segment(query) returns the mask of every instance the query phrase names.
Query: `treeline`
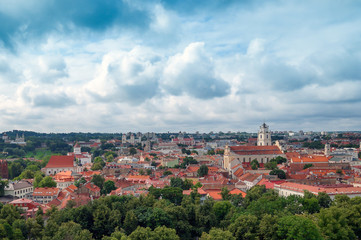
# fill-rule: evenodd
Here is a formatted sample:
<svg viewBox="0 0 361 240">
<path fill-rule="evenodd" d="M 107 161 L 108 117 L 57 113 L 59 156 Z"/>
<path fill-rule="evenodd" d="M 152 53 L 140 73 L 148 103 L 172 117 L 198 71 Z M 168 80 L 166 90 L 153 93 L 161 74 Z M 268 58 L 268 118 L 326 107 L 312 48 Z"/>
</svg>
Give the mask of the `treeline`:
<svg viewBox="0 0 361 240">
<path fill-rule="evenodd" d="M 0 238 L 7 239 L 101 239 L 105 240 L 168 239 L 223 239 L 227 240 L 244 239 L 357 239 L 361 237 L 361 197 L 351 199 L 341 195 L 336 197 L 333 202 L 326 193 L 320 193 L 317 197 L 307 191 L 304 197 L 296 196 L 280 197 L 272 190 L 266 190 L 264 186 L 257 186 L 249 190 L 245 198 L 233 197 L 226 191 L 222 191 L 223 201 L 216 202 L 211 199 L 201 200 L 200 196 L 195 189 L 191 195 L 178 195 L 181 189 L 176 187 L 170 187 L 166 190 L 156 191 L 152 190 L 148 196 L 135 197 L 125 196 L 110 196 L 101 198 L 86 205 L 74 208 L 75 202 L 69 201 L 65 209 L 59 210 L 52 208 L 43 216 L 42 211 L 38 211 L 35 218 L 26 220 L 21 217 L 20 211 L 10 205 L 0 206 Z M 44 217 L 48 218 L 44 225 Z"/>
</svg>

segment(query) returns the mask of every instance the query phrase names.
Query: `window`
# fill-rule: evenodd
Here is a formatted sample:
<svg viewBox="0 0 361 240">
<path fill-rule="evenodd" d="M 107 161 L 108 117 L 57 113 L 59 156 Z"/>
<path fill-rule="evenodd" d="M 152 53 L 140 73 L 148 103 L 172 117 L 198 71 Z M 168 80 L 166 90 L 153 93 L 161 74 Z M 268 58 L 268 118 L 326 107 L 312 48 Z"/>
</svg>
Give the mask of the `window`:
<svg viewBox="0 0 361 240">
<path fill-rule="evenodd" d="M 245 156 L 243 159 L 243 163 L 245 163 Z"/>
</svg>

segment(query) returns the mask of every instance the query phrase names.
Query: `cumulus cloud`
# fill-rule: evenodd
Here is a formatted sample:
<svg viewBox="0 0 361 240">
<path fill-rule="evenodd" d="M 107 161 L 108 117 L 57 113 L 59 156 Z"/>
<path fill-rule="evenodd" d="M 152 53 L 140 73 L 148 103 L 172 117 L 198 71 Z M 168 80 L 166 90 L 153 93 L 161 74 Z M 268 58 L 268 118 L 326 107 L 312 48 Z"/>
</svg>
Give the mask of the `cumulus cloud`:
<svg viewBox="0 0 361 240">
<path fill-rule="evenodd" d="M 156 95 L 158 90 L 159 68 L 159 56 L 151 52 L 147 53 L 148 49 L 136 48 L 129 52 L 110 53 L 104 56 L 96 77 L 86 87 L 87 91 L 98 100 L 105 101 L 128 102 L 134 104 L 138 104 Z"/>
<path fill-rule="evenodd" d="M 235 130 L 255 131 L 262 120 L 269 121 L 273 131 L 300 128 L 315 130 L 332 130 L 359 129 L 361 78 L 361 50 L 359 42 L 361 19 L 359 12 L 360 4 L 355 2 L 336 2 L 314 1 L 298 2 L 282 0 L 276 2 L 242 1 L 179 1 L 153 0 L 145 2 L 137 0 L 77 1 L 46 1 L 22 0 L 10 1 L 0 0 L 0 21 L 7 24 L 0 24 L 0 122 L 1 130 L 17 128 L 45 131 L 155 131 L 180 130 L 184 131 Z"/>
<path fill-rule="evenodd" d="M 214 65 L 212 60 L 206 53 L 203 42 L 190 43 L 181 54 L 178 54 L 170 58 L 166 67 L 165 67 L 163 79 L 163 87 L 172 94 L 179 95 L 183 93 L 196 98 L 204 99 L 208 99 L 216 97 L 221 97 L 225 96 L 229 93 L 230 87 L 228 83 L 219 77 L 217 77 L 214 71 Z"/>
</svg>

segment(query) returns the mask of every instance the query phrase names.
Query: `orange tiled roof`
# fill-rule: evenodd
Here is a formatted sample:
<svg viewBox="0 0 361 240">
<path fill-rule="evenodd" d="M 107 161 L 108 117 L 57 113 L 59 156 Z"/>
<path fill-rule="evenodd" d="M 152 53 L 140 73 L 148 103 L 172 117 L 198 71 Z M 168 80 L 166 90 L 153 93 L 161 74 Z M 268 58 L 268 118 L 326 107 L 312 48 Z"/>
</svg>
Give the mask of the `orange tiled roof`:
<svg viewBox="0 0 361 240">
<path fill-rule="evenodd" d="M 330 155 L 329 157 L 320 155 L 308 155 L 304 156 L 292 157 L 291 160 L 292 163 L 328 163 L 329 159 L 333 158 Z"/>
<path fill-rule="evenodd" d="M 241 145 L 243 146 L 231 146 L 230 149 L 233 152 L 239 155 L 278 155 L 282 154 L 282 152 L 279 148 L 278 146 L 247 146 Z"/>
<path fill-rule="evenodd" d="M 51 156 L 51 157 L 48 163 L 45 168 L 59 168 L 74 167 L 74 157 L 72 156 Z"/>
<path fill-rule="evenodd" d="M 247 181 L 252 182 L 258 178 L 261 174 L 257 174 L 247 173 L 238 178 L 242 181 Z"/>
<path fill-rule="evenodd" d="M 209 193 L 208 191 L 208 196 L 212 197 L 214 200 L 222 200 L 222 195 L 221 197 L 220 191 L 210 191 Z"/>
<path fill-rule="evenodd" d="M 51 187 L 53 188 L 44 187 L 46 188 L 35 188 L 33 192 L 33 196 L 51 196 L 58 195 L 59 191 L 59 188 Z"/>
</svg>

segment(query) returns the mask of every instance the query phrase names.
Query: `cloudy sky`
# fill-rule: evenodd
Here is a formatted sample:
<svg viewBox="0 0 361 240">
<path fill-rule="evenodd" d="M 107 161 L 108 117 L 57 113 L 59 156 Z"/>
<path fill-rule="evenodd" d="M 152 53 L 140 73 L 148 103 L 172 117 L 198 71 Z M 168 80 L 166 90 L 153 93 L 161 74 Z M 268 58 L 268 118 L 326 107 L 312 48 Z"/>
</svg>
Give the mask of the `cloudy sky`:
<svg viewBox="0 0 361 240">
<path fill-rule="evenodd" d="M 312 1 L 283 0 L 279 1 L 173 0 L 169 1 L 155 0 L 57 0 L 0 0 L 0 131 L 17 129 L 44 132 L 121 132 L 138 131 L 145 132 L 188 131 L 247 131 L 256 132 L 263 120 L 269 124 L 272 130 L 361 130 L 361 1 Z"/>
</svg>

